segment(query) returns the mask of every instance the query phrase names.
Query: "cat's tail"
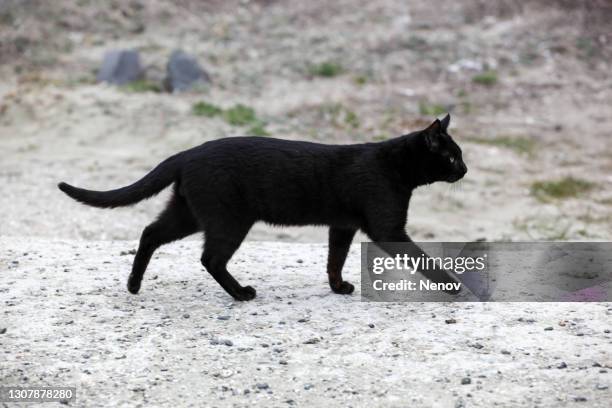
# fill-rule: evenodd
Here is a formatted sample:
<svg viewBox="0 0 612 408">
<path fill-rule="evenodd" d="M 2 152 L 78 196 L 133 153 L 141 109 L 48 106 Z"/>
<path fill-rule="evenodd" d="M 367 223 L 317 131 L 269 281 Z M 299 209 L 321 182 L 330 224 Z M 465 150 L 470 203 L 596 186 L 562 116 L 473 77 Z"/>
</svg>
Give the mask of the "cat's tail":
<svg viewBox="0 0 612 408">
<path fill-rule="evenodd" d="M 58 183 L 58 188 L 72 198 L 82 203 L 101 208 L 111 208 L 130 205 L 157 194 L 176 180 L 177 180 L 180 167 L 179 155 L 175 155 L 167 159 L 154 168 L 151 172 L 138 181 L 128 186 L 113 190 L 107 191 L 96 191 L 83 189 L 75 187 L 63 182 Z"/>
</svg>

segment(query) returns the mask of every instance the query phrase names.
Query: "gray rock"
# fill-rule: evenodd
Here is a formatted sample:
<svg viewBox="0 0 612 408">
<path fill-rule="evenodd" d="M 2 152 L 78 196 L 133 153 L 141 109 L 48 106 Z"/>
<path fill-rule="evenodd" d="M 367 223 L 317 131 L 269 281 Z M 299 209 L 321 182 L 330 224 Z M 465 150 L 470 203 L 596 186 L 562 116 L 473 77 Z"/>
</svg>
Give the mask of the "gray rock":
<svg viewBox="0 0 612 408">
<path fill-rule="evenodd" d="M 210 83 L 210 76 L 202 69 L 195 58 L 180 50 L 175 50 L 171 55 L 167 65 L 167 73 L 164 81 L 164 85 L 167 91 L 172 92 L 180 92 L 190 90 L 196 83 Z"/>
<path fill-rule="evenodd" d="M 140 64 L 140 59 L 138 51 L 132 50 L 113 50 L 106 53 L 97 76 L 97 82 L 105 82 L 116 85 L 124 85 L 139 79 L 143 78 L 143 70 Z"/>
<path fill-rule="evenodd" d="M 257 382 L 256 387 L 261 390 L 268 389 L 269 387 L 270 386 L 266 383 L 258 383 Z"/>
<path fill-rule="evenodd" d="M 471 384 L 471 378 L 467 377 L 465 377 L 461 379 L 461 383 L 462 385 L 466 385 Z"/>
</svg>

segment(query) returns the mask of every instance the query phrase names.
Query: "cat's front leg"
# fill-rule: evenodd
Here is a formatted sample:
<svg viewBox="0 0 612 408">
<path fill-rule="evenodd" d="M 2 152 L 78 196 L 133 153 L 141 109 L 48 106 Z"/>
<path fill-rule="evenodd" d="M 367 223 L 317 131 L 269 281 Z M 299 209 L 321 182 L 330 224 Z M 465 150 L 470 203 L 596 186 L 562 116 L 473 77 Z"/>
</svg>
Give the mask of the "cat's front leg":
<svg viewBox="0 0 612 408">
<path fill-rule="evenodd" d="M 327 269 L 329 284 L 334 293 L 343 294 L 351 294 L 354 290 L 354 286 L 350 283 L 342 280 L 342 270 L 353 238 L 357 230 L 331 227 L 329 231 L 329 249 Z"/>
<path fill-rule="evenodd" d="M 392 257 L 407 255 L 414 258 L 418 258 L 422 257 L 429 258 L 429 256 L 415 243 L 411 239 L 402 228 L 396 228 L 386 232 L 382 229 L 368 232 L 369 237 L 376 243 L 376 245 Z M 432 269 L 420 269 L 419 271 L 428 279 L 437 283 L 457 283 L 458 281 L 447 271 L 442 268 L 435 267 Z M 443 291 L 450 294 L 456 294 L 460 293 L 461 289 L 450 289 Z M 395 243 L 401 243 L 401 246 L 395 245 Z"/>
</svg>

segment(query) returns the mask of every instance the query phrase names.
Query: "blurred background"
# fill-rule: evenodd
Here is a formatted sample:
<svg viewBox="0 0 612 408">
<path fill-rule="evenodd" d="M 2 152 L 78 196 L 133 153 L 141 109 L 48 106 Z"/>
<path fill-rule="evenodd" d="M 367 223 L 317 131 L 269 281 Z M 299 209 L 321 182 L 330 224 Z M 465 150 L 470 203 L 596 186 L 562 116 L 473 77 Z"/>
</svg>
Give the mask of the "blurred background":
<svg viewBox="0 0 612 408">
<path fill-rule="evenodd" d="M 417 240 L 609 240 L 612 230 L 612 112 L 611 37 L 612 1 L 425 0 L 343 1 L 176 1 L 0 0 L 0 235 L 88 239 L 138 239 L 141 230 L 162 209 L 164 198 L 157 198 L 130 208 L 111 211 L 89 208 L 71 201 L 55 188 L 58 180 L 93 189 L 112 189 L 135 181 L 168 155 L 213 139 L 242 135 L 257 135 L 331 143 L 350 143 L 383 140 L 423 128 L 437 116 L 452 113 L 451 133 L 462 147 L 470 173 L 457 185 L 440 184 L 418 190 L 412 202 L 407 231 Z M 119 86 L 96 81 L 106 53 L 113 50 L 138 50 L 143 73 L 137 80 Z M 170 55 L 180 49 L 196 60 L 209 78 L 186 92 L 167 92 L 163 84 Z M 278 229 L 258 224 L 249 235 L 249 239 L 325 242 L 327 231 L 316 228 Z"/>
</svg>

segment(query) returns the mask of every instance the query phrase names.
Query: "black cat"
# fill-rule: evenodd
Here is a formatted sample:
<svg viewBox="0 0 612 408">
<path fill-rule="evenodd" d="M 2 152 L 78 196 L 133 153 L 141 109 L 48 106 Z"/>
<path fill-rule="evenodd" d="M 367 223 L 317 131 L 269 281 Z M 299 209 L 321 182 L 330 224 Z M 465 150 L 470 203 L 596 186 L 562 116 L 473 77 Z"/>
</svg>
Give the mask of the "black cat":
<svg viewBox="0 0 612 408">
<path fill-rule="evenodd" d="M 106 192 L 85 190 L 61 183 L 57 186 L 69 196 L 88 205 L 105 208 L 130 205 L 154 195 L 174 182 L 174 192 L 166 208 L 155 221 L 144 229 L 127 286 L 133 295 L 139 291 L 145 270 L 154 251 L 162 245 L 203 230 L 205 234 L 204 250 L 201 260 L 204 267 L 227 292 L 237 300 L 252 300 L 257 292 L 250 286 L 241 286 L 226 269 L 227 264 L 255 222 L 262 221 L 277 225 L 329 225 L 329 250 L 327 272 L 331 289 L 336 293 L 351 294 L 355 286 L 343 280 L 341 271 L 354 235 L 359 228 L 375 242 L 412 242 L 405 231 L 408 206 L 412 192 L 416 187 L 438 181 L 454 182 L 462 178 L 467 170 L 461 150 L 447 133 L 450 118 L 448 114 L 442 121 L 436 120 L 426 129 L 383 142 L 348 145 L 333 145 L 255 137 L 233 137 L 208 142 L 170 157 L 161 163 L 142 179 L 129 186 Z M 455 282 L 444 270 L 424 272 L 426 277 L 436 282 Z M 421 255 L 415 244 L 411 252 Z"/>
</svg>

